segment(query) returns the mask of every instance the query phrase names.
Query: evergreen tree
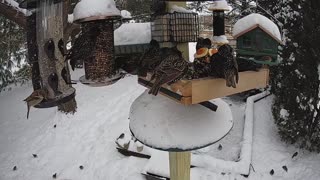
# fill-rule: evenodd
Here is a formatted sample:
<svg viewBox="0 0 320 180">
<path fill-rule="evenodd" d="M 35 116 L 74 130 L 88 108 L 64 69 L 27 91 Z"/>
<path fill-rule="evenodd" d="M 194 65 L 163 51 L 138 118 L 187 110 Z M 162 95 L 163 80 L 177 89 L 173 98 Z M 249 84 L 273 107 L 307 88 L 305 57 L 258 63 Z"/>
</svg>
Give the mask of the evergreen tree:
<svg viewBox="0 0 320 180">
<path fill-rule="evenodd" d="M 282 139 L 290 143 L 295 143 L 307 149 L 320 152 L 320 92 L 320 50 L 319 46 L 320 40 L 320 11 L 319 13 L 320 3 L 318 0 L 308 0 L 310 1 L 299 0 L 295 1 L 291 0 L 281 0 L 277 5 L 273 7 L 274 11 L 279 11 L 275 15 L 283 29 L 284 44 L 281 55 L 282 63 L 273 70 L 272 83 L 272 91 L 275 95 L 273 110 L 273 114 L 280 134 Z"/>
<path fill-rule="evenodd" d="M 6 86 L 10 83 L 17 81 L 13 73 L 15 67 L 16 68 L 20 68 L 21 62 L 25 59 L 26 53 L 26 46 L 25 48 L 26 43 L 25 34 L 22 28 L 19 27 L 19 26 L 2 16 L 0 16 L 0 91 Z"/>
</svg>

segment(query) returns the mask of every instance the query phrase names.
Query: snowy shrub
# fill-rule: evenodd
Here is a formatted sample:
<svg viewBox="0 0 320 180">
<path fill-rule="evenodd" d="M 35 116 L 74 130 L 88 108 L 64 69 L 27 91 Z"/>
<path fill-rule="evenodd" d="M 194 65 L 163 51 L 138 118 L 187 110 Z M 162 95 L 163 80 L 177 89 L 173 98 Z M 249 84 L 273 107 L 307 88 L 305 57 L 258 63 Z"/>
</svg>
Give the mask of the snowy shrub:
<svg viewBox="0 0 320 180">
<path fill-rule="evenodd" d="M 316 0 L 305 1 L 281 0 L 276 7 L 272 10 L 279 21 L 278 23 L 281 27 L 284 38 L 284 44 L 281 48 L 281 54 L 282 64 L 272 69 L 272 79 L 271 77 L 272 90 L 275 95 L 273 109 L 273 113 L 281 138 L 287 142 L 296 144 L 303 148 L 313 151 L 320 152 L 320 50 L 319 46 L 320 40 L 320 10 L 320 2 Z"/>
</svg>

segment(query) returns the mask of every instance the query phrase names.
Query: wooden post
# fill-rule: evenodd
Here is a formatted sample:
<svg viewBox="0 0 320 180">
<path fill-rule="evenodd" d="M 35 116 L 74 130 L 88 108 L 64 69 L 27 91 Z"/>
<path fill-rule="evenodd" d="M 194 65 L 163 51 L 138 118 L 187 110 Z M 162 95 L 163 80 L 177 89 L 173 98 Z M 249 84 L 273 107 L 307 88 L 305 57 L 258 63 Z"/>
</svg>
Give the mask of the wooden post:
<svg viewBox="0 0 320 180">
<path fill-rule="evenodd" d="M 169 152 L 170 173 L 170 180 L 190 180 L 190 173 L 191 157 L 191 153 L 189 152 Z"/>
<path fill-rule="evenodd" d="M 181 51 L 183 56 L 185 60 L 189 61 L 189 43 L 179 43 L 177 46 L 177 48 Z M 185 7 L 183 8 L 187 7 L 187 6 L 186 2 L 167 2 L 167 12 L 169 12 L 172 7 L 172 6 L 176 5 L 181 7 Z"/>
</svg>

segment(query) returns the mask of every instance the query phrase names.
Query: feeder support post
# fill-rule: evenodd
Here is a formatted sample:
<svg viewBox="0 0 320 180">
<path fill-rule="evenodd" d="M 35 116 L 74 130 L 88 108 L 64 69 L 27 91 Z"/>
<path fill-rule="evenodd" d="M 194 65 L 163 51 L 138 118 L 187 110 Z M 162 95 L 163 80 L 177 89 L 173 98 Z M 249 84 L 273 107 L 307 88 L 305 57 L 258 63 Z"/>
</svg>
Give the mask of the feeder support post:
<svg viewBox="0 0 320 180">
<path fill-rule="evenodd" d="M 170 173 L 170 179 L 173 180 L 190 180 L 190 174 L 191 156 L 191 152 L 169 152 Z"/>
<path fill-rule="evenodd" d="M 179 43 L 178 45 L 177 43 L 177 48 L 181 51 L 184 59 L 188 61 L 189 61 L 189 44 L 187 43 Z M 169 12 L 170 12 L 171 9 L 174 5 L 186 8 L 187 6 L 186 2 L 176 2 L 168 1 L 170 2 L 165 2 L 167 3 L 167 7 L 166 11 Z"/>
</svg>

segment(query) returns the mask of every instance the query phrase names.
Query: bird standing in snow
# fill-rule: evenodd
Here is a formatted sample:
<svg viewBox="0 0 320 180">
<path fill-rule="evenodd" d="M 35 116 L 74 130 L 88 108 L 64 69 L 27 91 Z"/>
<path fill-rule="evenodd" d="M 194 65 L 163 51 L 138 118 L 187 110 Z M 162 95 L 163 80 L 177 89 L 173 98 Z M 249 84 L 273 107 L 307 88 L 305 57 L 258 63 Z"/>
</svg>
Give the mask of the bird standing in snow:
<svg viewBox="0 0 320 180">
<path fill-rule="evenodd" d="M 155 70 L 155 71 L 151 79 L 151 82 L 154 78 L 156 80 L 155 81 L 152 87 L 149 92 L 149 94 L 157 95 L 162 85 L 166 83 L 171 83 L 183 77 L 183 75 L 187 72 L 188 68 L 188 62 L 184 60 L 183 56 L 182 58 L 182 53 L 176 49 L 176 47 L 173 48 L 168 48 L 169 52 L 171 51 L 171 52 L 168 56 L 164 57 L 163 61 L 160 64 Z"/>
<path fill-rule="evenodd" d="M 28 120 L 30 109 L 30 107 L 33 107 L 39 104 L 44 100 L 47 100 L 48 93 L 46 89 L 38 89 L 40 90 L 35 90 L 30 96 L 23 100 L 27 103 L 27 118 Z"/>
<path fill-rule="evenodd" d="M 233 55 L 233 50 L 231 46 L 227 44 L 223 44 L 225 45 L 220 46 L 217 53 L 211 56 L 210 63 L 211 68 L 211 72 L 210 75 L 214 77 L 217 77 L 226 79 L 226 86 L 228 87 L 232 87 L 236 88 L 236 85 L 239 81 L 238 66 L 237 62 Z"/>
</svg>

